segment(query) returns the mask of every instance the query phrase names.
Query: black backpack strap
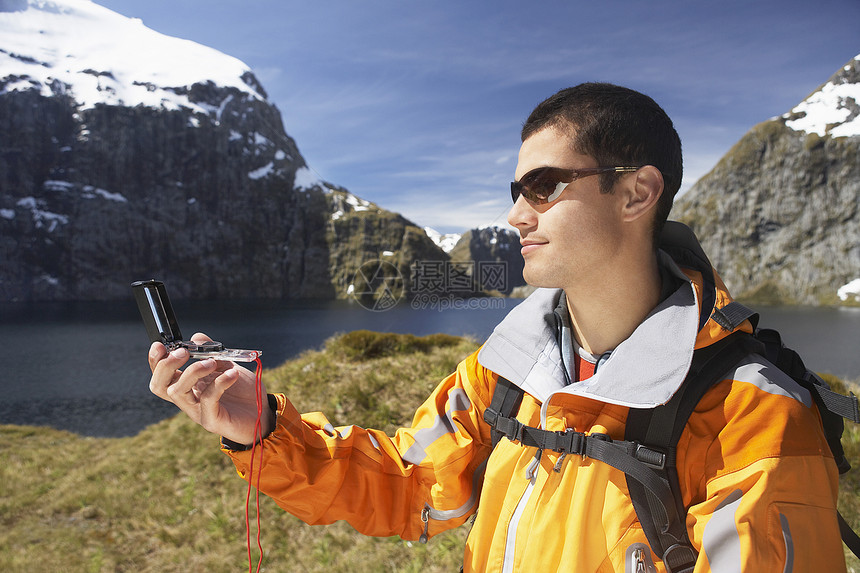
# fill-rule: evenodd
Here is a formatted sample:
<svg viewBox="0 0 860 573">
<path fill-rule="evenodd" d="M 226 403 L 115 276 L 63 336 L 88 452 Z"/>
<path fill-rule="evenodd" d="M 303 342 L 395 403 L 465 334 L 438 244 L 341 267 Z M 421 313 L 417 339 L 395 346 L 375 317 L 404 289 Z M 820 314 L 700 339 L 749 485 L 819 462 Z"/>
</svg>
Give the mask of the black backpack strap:
<svg viewBox="0 0 860 573">
<path fill-rule="evenodd" d="M 796 378 L 800 377 L 799 382 L 803 383 L 806 388 L 813 391 L 818 406 L 856 423 L 860 423 L 860 411 L 857 398 L 851 391 L 848 396 L 832 391 L 824 381 L 814 373 L 806 368 L 800 356 L 793 350 L 785 347 L 778 331 L 771 329 L 758 329 L 755 337 L 764 343 L 766 348 L 764 356 L 780 369 Z"/>
<path fill-rule="evenodd" d="M 629 441 L 642 443 L 650 449 L 664 452 L 667 460 L 663 468 L 654 468 L 660 479 L 672 493 L 675 520 L 669 519 L 660 508 L 661 503 L 633 476 L 627 475 L 627 483 L 633 505 L 644 532 L 654 553 L 661 558 L 670 573 L 692 572 L 698 555 L 688 539 L 685 520 L 687 510 L 683 505 L 676 465 L 676 446 L 689 417 L 703 395 L 713 386 L 734 366 L 747 355 L 760 349 L 751 336 L 741 333 L 735 333 L 710 346 L 695 352 L 689 372 L 683 385 L 667 403 L 652 409 L 629 409 L 624 438 Z"/>
<path fill-rule="evenodd" d="M 858 408 L 858 400 L 856 395 L 850 391 L 848 396 L 833 391 L 816 375 L 810 371 L 809 374 L 819 380 L 816 382 L 811 382 L 812 388 L 826 409 L 838 415 L 855 423 L 860 423 L 860 408 Z"/>
<path fill-rule="evenodd" d="M 770 329 L 757 329 L 756 338 L 764 344 L 765 350 L 763 356 L 781 370 L 788 374 L 810 392 L 821 416 L 824 432 L 840 473 L 846 473 L 851 467 L 845 455 L 841 440 L 844 429 L 844 418 L 860 424 L 860 413 L 857 396 L 850 392 L 848 396 L 832 391 L 827 384 L 815 373 L 807 369 L 797 352 L 784 346 L 778 331 Z"/>
<path fill-rule="evenodd" d="M 490 407 L 485 409 L 483 418 L 491 427 L 492 446 L 494 448 L 502 436 L 513 430 L 516 435 L 516 424 L 522 425 L 515 419 L 523 398 L 524 391 L 504 377 L 499 376 L 492 397 Z"/>
<path fill-rule="evenodd" d="M 744 305 L 736 301 L 733 301 L 721 308 L 714 308 L 711 318 L 724 329 L 730 332 L 733 331 L 748 319 L 752 322 L 753 330 L 757 326 L 759 318 L 758 314 Z"/>
<path fill-rule="evenodd" d="M 659 512 L 664 516 L 663 521 L 675 523 L 684 519 L 677 514 L 672 491 L 652 469 L 663 468 L 668 462 L 664 454 L 633 442 L 612 439 L 604 434 L 587 434 L 569 429 L 562 432 L 548 431 L 522 424 L 515 418 L 525 392 L 506 378 L 499 376 L 489 407 L 484 412 L 484 420 L 490 425 L 493 448 L 503 436 L 528 447 L 551 450 L 555 452 L 593 458 L 603 462 L 629 475 L 643 487 L 655 501 Z"/>
<path fill-rule="evenodd" d="M 839 511 L 837 511 L 837 516 L 840 533 L 843 541 L 856 557 L 860 558 L 860 538 L 857 534 L 846 521 Z"/>
</svg>

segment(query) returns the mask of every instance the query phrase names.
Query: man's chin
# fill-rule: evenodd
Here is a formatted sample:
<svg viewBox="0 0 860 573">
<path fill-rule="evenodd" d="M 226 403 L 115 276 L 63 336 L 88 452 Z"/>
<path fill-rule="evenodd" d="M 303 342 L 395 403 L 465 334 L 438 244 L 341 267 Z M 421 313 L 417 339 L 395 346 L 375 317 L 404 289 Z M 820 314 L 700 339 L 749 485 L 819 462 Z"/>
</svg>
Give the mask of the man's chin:
<svg viewBox="0 0 860 573">
<path fill-rule="evenodd" d="M 537 288 L 557 288 L 557 281 L 554 281 L 540 273 L 534 272 L 529 272 L 526 268 L 523 272 L 523 278 L 527 285 Z"/>
</svg>

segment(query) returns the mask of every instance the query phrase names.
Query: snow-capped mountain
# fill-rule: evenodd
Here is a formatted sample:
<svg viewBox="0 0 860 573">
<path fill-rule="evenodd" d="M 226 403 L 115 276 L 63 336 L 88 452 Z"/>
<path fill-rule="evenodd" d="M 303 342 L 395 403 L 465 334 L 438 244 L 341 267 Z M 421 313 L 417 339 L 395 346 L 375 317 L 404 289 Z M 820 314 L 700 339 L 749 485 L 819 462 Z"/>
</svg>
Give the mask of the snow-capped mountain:
<svg viewBox="0 0 860 573">
<path fill-rule="evenodd" d="M 856 56 L 789 112 L 753 127 L 720 161 L 715 168 L 677 201 L 672 216 L 692 225 L 734 296 L 776 304 L 836 304 L 853 300 L 860 275 L 860 93 L 860 56 Z"/>
<path fill-rule="evenodd" d="M 511 229 L 498 226 L 485 226 L 469 230 L 463 234 L 450 253 L 452 263 L 467 263 L 478 276 L 481 283 L 481 272 L 501 272 L 502 280 L 492 289 L 505 294 L 510 294 L 514 289 L 525 285 L 523 277 L 524 262 L 520 248 L 520 235 Z"/>
<path fill-rule="evenodd" d="M 37 89 L 45 97 L 61 94 L 71 95 L 83 110 L 102 104 L 132 107 L 139 105 L 167 109 L 187 109 L 198 113 L 218 115 L 221 109 L 189 98 L 188 90 L 192 85 L 211 83 L 222 88 L 232 88 L 262 102 L 267 98 L 248 66 L 237 59 L 194 42 L 161 34 L 147 27 L 139 19 L 130 19 L 87 0 L 4 0 L 0 5 L 0 69 L 7 80 L 4 91 Z"/>
<path fill-rule="evenodd" d="M 417 226 L 381 208 L 365 209 L 365 203 L 337 186 L 320 181 L 304 161 L 295 142 L 285 132 L 281 116 L 250 69 L 239 60 L 193 42 L 167 36 L 87 0 L 0 0 L 0 300 L 68 300 L 126 298 L 131 281 L 154 277 L 167 281 L 174 295 L 219 298 L 328 298 L 339 296 L 363 259 L 384 252 L 396 253 L 406 277 L 412 260 L 446 257 Z"/>
<path fill-rule="evenodd" d="M 835 138 L 860 136 L 860 74 L 858 74 L 858 63 L 860 59 L 860 54 L 839 71 L 826 83 L 789 112 L 782 116 L 786 126 L 794 130 L 823 137 L 828 136 Z"/>
<path fill-rule="evenodd" d="M 428 237 L 440 248 L 445 252 L 448 253 L 456 246 L 463 234 L 455 233 L 443 234 L 430 227 L 424 227 L 424 230 Z"/>
</svg>

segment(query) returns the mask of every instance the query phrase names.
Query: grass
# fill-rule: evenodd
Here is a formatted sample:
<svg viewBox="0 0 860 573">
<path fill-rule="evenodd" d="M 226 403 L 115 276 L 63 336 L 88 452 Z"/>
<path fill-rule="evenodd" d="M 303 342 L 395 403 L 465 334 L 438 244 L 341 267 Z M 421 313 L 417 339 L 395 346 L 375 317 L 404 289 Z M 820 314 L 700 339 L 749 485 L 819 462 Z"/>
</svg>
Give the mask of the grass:
<svg viewBox="0 0 860 573">
<path fill-rule="evenodd" d="M 247 569 L 244 514 L 246 484 L 236 476 L 231 461 L 218 450 L 218 438 L 200 430 L 181 414 L 149 427 L 134 437 L 114 439 L 89 438 L 47 428 L 0 425 L 0 572 L 233 572 Z M 331 340 L 326 350 L 307 353 L 263 374 L 268 388 L 289 393 L 301 410 L 324 410 L 334 423 L 356 423 L 391 431 L 410 420 L 415 408 L 476 344 L 472 341 L 444 336 L 419 338 L 355 333 Z M 436 537 L 427 545 L 405 542 L 397 538 L 371 538 L 359 535 L 345 524 L 309 527 L 261 497 L 262 545 L 265 551 L 264 570 L 275 571 L 366 573 L 398 571 L 456 571 L 461 564 L 466 532 L 463 528 Z"/>
<path fill-rule="evenodd" d="M 244 513 L 246 484 L 236 476 L 230 461 L 218 451 L 217 438 L 200 430 L 181 414 L 149 427 L 134 437 L 114 439 L 90 438 L 46 428 L 0 425 L 0 571 L 9 572 L 231 572 L 247 570 Z M 323 410 L 334 424 L 354 423 L 391 432 L 409 421 L 415 408 L 444 376 L 453 371 L 460 359 L 477 347 L 473 341 L 439 335 L 421 338 L 358 331 L 330 339 L 323 350 L 306 353 L 263 374 L 268 388 L 288 393 L 300 411 Z M 359 536 L 346 524 L 308 527 L 262 496 L 261 513 L 264 571 L 369 573 L 384 572 L 447 572 L 459 570 L 467 530 L 465 526 L 433 538 L 426 546 L 397 539 Z M 860 468 L 841 480 L 840 506 L 852 526 L 860 527 Z M 860 428 L 846 425 L 846 444 L 850 459 L 860 466 Z M 860 573 L 860 565 L 853 557 L 849 566 Z"/>
</svg>

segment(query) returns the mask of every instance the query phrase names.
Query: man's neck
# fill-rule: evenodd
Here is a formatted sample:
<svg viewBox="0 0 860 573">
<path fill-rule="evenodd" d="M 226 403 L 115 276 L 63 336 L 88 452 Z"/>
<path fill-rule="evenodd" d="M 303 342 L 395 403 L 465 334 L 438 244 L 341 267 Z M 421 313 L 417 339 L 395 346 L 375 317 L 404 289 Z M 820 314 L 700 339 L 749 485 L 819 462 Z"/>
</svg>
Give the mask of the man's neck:
<svg viewBox="0 0 860 573">
<path fill-rule="evenodd" d="M 627 271 L 613 277 L 605 277 L 598 283 L 565 290 L 573 335 L 584 350 L 594 355 L 600 355 L 615 348 L 623 341 L 628 338 L 660 301 L 661 279 L 655 255 L 635 268 L 627 267 Z"/>
</svg>

